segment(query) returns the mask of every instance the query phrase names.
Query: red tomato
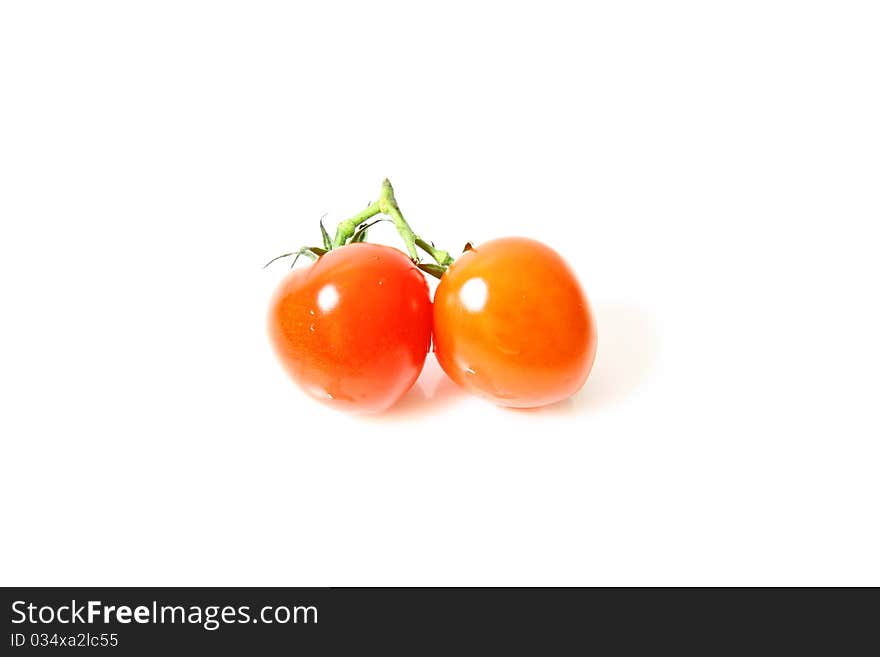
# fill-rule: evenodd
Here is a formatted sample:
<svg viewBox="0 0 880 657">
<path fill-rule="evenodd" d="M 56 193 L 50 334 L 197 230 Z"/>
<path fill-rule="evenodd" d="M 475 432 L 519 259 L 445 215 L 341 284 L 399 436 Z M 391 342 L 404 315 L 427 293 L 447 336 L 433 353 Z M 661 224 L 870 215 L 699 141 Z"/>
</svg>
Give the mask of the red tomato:
<svg viewBox="0 0 880 657">
<path fill-rule="evenodd" d="M 269 335 L 278 356 L 288 373 L 308 394 L 321 401 L 342 409 L 359 412 L 380 412 L 390 407 L 408 391 L 420 374 L 430 344 L 431 328 L 431 306 L 428 287 L 423 275 L 403 253 L 390 247 L 367 243 L 355 243 L 329 251 L 310 266 L 292 271 L 280 285 L 271 303 L 269 318 Z"/>
<path fill-rule="evenodd" d="M 586 297 L 573 272 L 557 253 L 542 243 L 530 239 L 509 237 L 490 241 L 461 255 L 443 275 L 435 294 L 434 305 L 434 347 L 439 362 L 445 372 L 460 385 L 501 405 L 515 407 L 535 407 L 563 400 L 578 391 L 586 381 L 595 357 L 597 338 L 595 322 Z"/>
</svg>

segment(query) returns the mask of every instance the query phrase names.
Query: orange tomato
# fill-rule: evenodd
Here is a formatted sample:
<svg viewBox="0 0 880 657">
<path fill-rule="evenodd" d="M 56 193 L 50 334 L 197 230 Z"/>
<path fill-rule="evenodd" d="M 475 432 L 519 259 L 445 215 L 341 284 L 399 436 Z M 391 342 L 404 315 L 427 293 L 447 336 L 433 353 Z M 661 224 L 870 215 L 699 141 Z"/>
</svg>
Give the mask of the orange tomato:
<svg viewBox="0 0 880 657">
<path fill-rule="evenodd" d="M 342 409 L 358 412 L 378 412 L 389 408 L 409 390 L 420 374 L 430 344 L 431 328 L 431 306 L 428 287 L 423 275 L 406 255 L 390 247 L 367 243 L 354 243 L 329 251 L 308 267 L 292 271 L 281 283 L 271 303 L 268 326 L 271 341 L 282 364 L 291 377 L 312 397 Z"/>
<path fill-rule="evenodd" d="M 461 255 L 443 275 L 435 294 L 434 305 L 434 348 L 439 362 L 446 374 L 464 388 L 504 406 L 517 407 L 536 407 L 563 400 L 578 391 L 586 381 L 595 357 L 597 341 L 595 321 L 586 297 L 572 270 L 554 250 L 539 242 L 524 238 L 509 237 L 492 240 Z"/>
</svg>

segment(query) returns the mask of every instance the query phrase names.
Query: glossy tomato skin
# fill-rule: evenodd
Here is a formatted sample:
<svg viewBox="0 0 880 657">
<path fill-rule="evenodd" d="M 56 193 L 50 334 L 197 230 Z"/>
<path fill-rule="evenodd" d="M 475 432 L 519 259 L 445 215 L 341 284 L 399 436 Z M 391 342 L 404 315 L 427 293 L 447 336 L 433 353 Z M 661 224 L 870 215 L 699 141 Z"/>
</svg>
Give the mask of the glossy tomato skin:
<svg viewBox="0 0 880 657">
<path fill-rule="evenodd" d="M 574 273 L 561 257 L 548 246 L 528 238 L 508 237 L 490 241 L 462 254 L 444 274 L 435 293 L 434 306 L 434 348 L 439 362 L 446 374 L 467 390 L 505 406 L 526 408 L 546 405 L 568 398 L 581 388 L 589 375 L 596 353 L 597 335 L 594 317 L 584 293 Z"/>
<path fill-rule="evenodd" d="M 430 345 L 431 327 L 431 305 L 427 284 L 423 275 L 403 253 L 390 247 L 367 243 L 355 243 L 329 251 L 310 266 L 294 270 L 282 281 L 271 302 L 268 325 L 269 336 L 281 363 L 292 378 L 306 393 L 323 402 L 347 411 L 373 413 L 387 410 L 408 391 L 420 374 Z"/>
</svg>

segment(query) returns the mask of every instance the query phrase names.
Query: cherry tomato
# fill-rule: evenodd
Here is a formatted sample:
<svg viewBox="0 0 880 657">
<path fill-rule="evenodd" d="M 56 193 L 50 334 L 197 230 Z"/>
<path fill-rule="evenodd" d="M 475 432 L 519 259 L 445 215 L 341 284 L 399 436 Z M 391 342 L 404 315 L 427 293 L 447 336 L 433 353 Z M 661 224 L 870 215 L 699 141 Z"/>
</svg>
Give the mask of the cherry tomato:
<svg viewBox="0 0 880 657">
<path fill-rule="evenodd" d="M 435 294 L 434 305 L 434 348 L 442 369 L 458 384 L 501 405 L 513 407 L 536 407 L 563 400 L 578 391 L 586 381 L 595 357 L 597 338 L 594 318 L 584 293 L 572 270 L 556 252 L 542 243 L 524 238 L 509 237 L 492 240 L 461 255 L 443 275 Z"/>
<path fill-rule="evenodd" d="M 368 243 L 355 243 L 328 251 L 309 267 L 293 270 L 280 285 L 271 303 L 268 326 L 271 341 L 282 364 L 297 384 L 312 397 L 342 409 L 358 412 L 380 412 L 390 407 L 409 390 L 421 372 L 430 343 L 431 329 L 431 306 L 428 287 L 423 275 L 403 253 L 390 247 Z"/>
</svg>

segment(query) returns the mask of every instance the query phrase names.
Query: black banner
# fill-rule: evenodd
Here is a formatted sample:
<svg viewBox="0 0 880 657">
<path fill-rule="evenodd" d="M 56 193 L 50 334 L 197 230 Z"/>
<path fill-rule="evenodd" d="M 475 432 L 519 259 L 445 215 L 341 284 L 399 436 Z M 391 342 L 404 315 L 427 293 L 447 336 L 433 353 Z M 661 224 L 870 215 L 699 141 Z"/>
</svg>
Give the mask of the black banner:
<svg viewBox="0 0 880 657">
<path fill-rule="evenodd" d="M 848 648 L 878 643 L 868 632 L 877 617 L 877 591 L 869 589 L 525 589 L 168 588 L 2 588 L 4 627 L 3 654 L 99 652 L 106 655 L 198 654 L 215 650 L 240 654 L 362 654 L 419 654 L 440 649 L 453 654 L 494 654 L 508 647 L 534 654 L 575 654 L 601 648 L 606 652 L 629 653 L 648 648 L 713 652 L 724 647 L 759 652 L 789 652 L 796 644 L 837 654 L 850 654 Z"/>
</svg>

